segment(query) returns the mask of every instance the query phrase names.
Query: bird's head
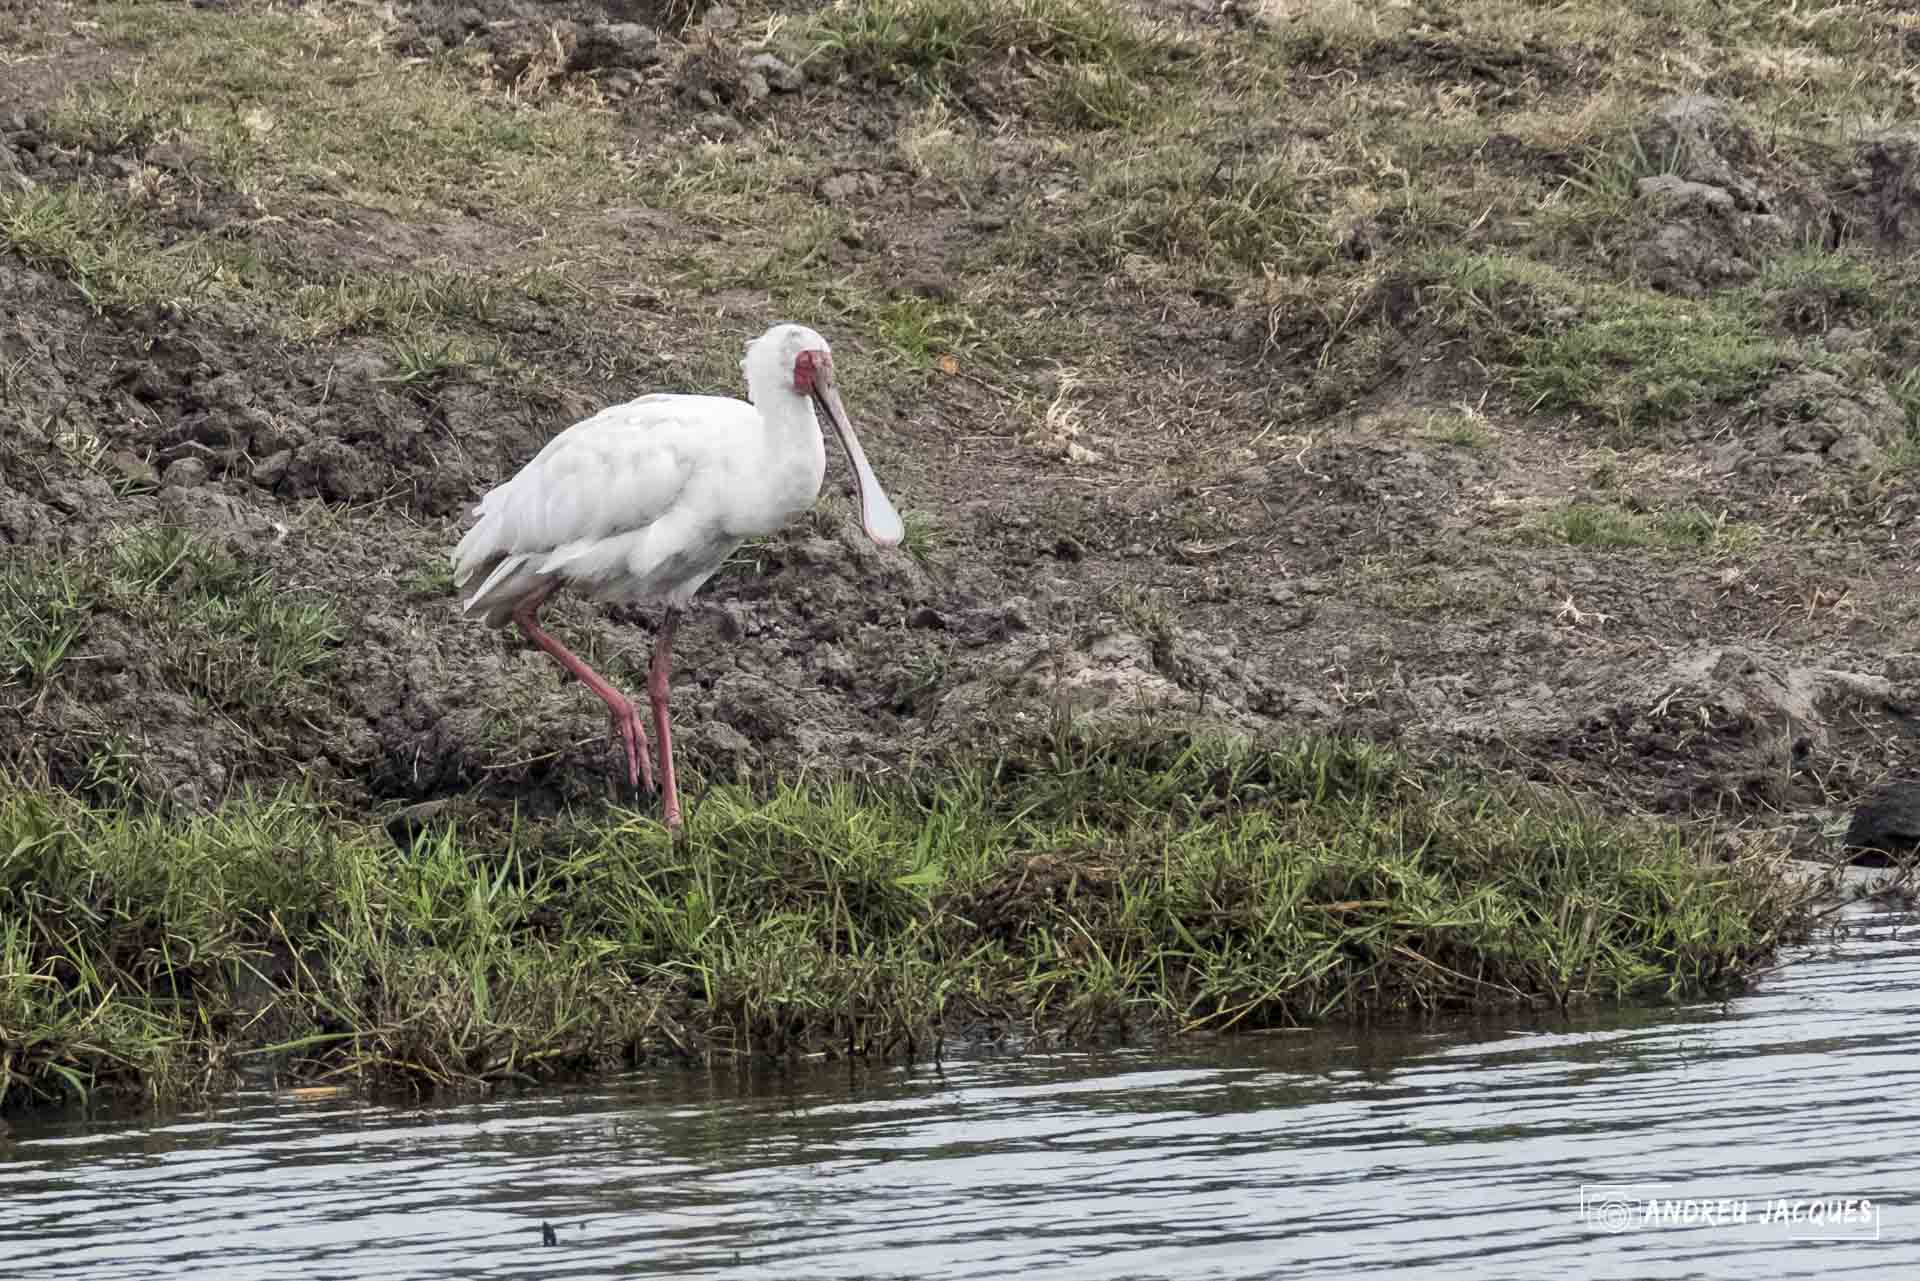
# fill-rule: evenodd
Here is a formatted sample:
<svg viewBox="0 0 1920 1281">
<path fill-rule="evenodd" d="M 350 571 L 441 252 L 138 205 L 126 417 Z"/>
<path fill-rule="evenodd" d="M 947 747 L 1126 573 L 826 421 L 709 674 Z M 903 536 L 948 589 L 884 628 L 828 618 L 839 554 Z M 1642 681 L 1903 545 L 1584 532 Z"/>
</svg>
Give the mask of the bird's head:
<svg viewBox="0 0 1920 1281">
<path fill-rule="evenodd" d="M 791 389 L 796 394 L 813 398 L 819 388 L 833 386 L 833 362 L 829 344 L 817 331 L 799 324 L 782 324 L 775 326 L 749 345 L 741 367 L 751 388 L 757 383 L 756 374 L 771 375 L 775 384 Z"/>
<path fill-rule="evenodd" d="M 826 340 L 813 329 L 797 324 L 777 325 L 749 344 L 742 366 L 753 402 L 761 406 L 764 396 L 776 388 L 807 400 L 826 419 L 838 437 L 854 474 L 864 528 L 870 538 L 884 546 L 896 545 L 904 536 L 904 525 L 869 466 L 837 389 L 832 355 Z"/>
</svg>

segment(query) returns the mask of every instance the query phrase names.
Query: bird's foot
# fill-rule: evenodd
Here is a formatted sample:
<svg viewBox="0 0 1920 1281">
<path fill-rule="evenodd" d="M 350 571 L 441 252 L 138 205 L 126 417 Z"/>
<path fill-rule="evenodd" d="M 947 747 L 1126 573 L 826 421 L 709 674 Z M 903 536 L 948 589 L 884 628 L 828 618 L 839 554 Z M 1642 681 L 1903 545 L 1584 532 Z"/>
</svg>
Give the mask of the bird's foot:
<svg viewBox="0 0 1920 1281">
<path fill-rule="evenodd" d="M 622 740 L 626 757 L 628 787 L 640 789 L 650 796 L 655 793 L 652 764 L 644 732 L 634 709 L 628 704 L 624 709 L 615 710 L 613 717 L 614 732 Z"/>
</svg>

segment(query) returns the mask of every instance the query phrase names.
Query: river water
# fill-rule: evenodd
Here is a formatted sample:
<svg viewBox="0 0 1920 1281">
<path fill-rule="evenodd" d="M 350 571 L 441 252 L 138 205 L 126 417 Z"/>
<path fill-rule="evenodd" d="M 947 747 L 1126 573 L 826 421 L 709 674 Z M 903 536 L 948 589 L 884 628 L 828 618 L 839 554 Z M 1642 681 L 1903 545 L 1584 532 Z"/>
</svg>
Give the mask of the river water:
<svg viewBox="0 0 1920 1281">
<path fill-rule="evenodd" d="M 759 1077 L 668 1072 L 582 1089 L 428 1108 L 372 1106 L 350 1098 L 238 1097 L 210 1110 L 136 1119 L 18 1118 L 0 1136 L 0 1276 L 11 1278 L 590 1278 L 1310 1277 L 1739 1278 L 1920 1276 L 1920 916 L 1859 908 L 1840 916 L 1841 934 L 1795 952 L 1754 991 L 1728 1003 L 1396 1033 L 1332 1031 L 1238 1038 L 1181 1051 L 950 1056 L 941 1067 L 827 1066 Z"/>
</svg>

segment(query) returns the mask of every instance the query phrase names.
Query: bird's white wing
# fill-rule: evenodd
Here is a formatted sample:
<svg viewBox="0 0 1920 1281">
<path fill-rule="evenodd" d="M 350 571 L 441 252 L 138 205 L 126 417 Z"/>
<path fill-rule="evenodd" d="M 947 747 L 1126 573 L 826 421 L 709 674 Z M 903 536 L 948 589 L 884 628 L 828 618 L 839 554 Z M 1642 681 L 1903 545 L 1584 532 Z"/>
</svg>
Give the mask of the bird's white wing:
<svg viewBox="0 0 1920 1281">
<path fill-rule="evenodd" d="M 601 564 L 629 536 L 648 528 L 674 508 L 707 451 L 755 417 L 747 404 L 719 397 L 655 395 L 611 407 L 564 430 L 515 476 L 487 493 L 475 508 L 475 522 L 454 550 L 456 584 L 463 587 L 484 571 L 488 578 L 466 603 L 469 612 L 486 609 L 491 621 L 503 621 L 515 603 L 556 573 L 591 577 L 610 568 Z"/>
</svg>

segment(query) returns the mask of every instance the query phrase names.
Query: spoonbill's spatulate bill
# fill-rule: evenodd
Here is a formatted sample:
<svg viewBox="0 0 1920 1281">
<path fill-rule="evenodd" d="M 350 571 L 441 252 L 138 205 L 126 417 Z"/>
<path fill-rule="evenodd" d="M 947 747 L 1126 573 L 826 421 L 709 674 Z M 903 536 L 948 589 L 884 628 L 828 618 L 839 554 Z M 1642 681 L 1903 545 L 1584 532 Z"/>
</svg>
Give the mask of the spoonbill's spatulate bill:
<svg viewBox="0 0 1920 1281">
<path fill-rule="evenodd" d="M 746 538 L 770 533 L 815 502 L 824 478 L 826 453 L 816 408 L 834 428 L 853 472 L 865 533 L 881 546 L 896 545 L 904 527 L 867 461 L 835 386 L 834 363 L 826 340 L 809 328 L 785 323 L 749 344 L 742 364 L 751 403 L 718 396 L 655 394 L 609 408 L 564 430 L 514 477 L 483 495 L 454 554 L 456 587 L 477 583 L 464 608 L 496 628 L 510 621 L 604 700 L 626 749 L 628 785 L 655 789 L 645 734 L 631 701 L 539 626 L 538 609 L 564 586 L 603 601 L 660 603 L 666 606 L 650 669 L 648 688 L 658 743 L 665 824 L 676 828 L 682 820 L 673 771 L 668 695 L 672 637 L 683 607 Z"/>
</svg>

